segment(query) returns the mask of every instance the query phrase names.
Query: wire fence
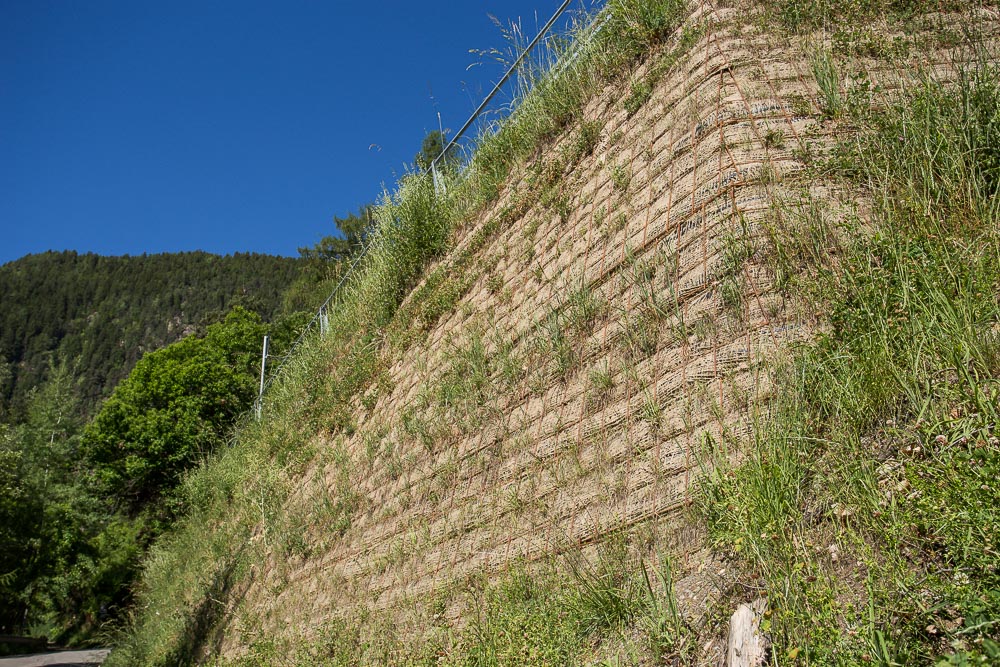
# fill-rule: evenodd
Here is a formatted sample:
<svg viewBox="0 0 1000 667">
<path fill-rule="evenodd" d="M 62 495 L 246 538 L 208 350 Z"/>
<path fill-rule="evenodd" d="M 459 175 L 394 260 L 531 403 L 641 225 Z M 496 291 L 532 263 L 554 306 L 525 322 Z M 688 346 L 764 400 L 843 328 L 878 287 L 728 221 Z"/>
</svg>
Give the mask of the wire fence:
<svg viewBox="0 0 1000 667">
<path fill-rule="evenodd" d="M 337 296 L 353 276 L 374 242 L 362 243 L 359 251 L 332 291 L 285 353 L 279 356 L 269 354 L 267 336 L 264 342 L 261 365 L 261 379 L 258 396 L 253 405 L 254 414 L 259 420 L 262 410 L 264 396 L 286 367 L 288 362 L 310 334 L 318 327 L 321 335 L 326 333 L 330 308 Z M 527 58 L 539 46 L 571 4 L 572 0 L 564 0 L 552 16 L 521 52 L 488 94 L 428 167 L 438 192 L 441 183 L 438 172 L 439 163 L 460 145 L 461 140 L 481 117 L 490 112 L 489 104 L 524 66 Z M 582 45 L 594 37 L 603 26 L 602 22 L 589 28 L 571 50 L 553 67 L 552 74 L 556 75 L 575 60 Z M 267 361 L 273 357 L 281 360 L 267 373 Z M 377 234 L 367 233 L 367 239 L 374 239 Z"/>
<path fill-rule="evenodd" d="M 571 0 L 564 0 L 560 6 L 531 42 L 526 46 L 501 78 L 455 135 L 432 162 L 430 166 L 432 172 L 436 169 L 438 162 L 454 148 L 474 122 L 486 109 L 491 100 L 496 96 L 511 77 L 521 66 L 528 55 L 539 43 L 544 35 L 548 32 L 570 4 Z"/>
</svg>

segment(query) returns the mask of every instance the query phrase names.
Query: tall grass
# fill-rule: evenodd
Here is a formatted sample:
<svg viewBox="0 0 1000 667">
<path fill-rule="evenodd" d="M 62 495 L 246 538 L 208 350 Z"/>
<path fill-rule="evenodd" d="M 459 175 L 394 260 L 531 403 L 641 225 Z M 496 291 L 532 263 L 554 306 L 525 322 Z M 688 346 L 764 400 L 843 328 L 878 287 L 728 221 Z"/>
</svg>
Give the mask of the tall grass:
<svg viewBox="0 0 1000 667">
<path fill-rule="evenodd" d="M 774 614 L 775 653 L 818 664 L 925 664 L 939 657 L 948 665 L 1000 660 L 995 624 L 1000 615 L 999 488 L 986 480 L 1000 470 L 1000 449 L 995 433 L 1000 393 L 1000 88 L 997 68 L 983 64 L 963 72 L 954 86 L 928 80 L 884 113 L 856 119 L 864 128 L 855 141 L 842 147 L 849 175 L 870 193 L 874 206 L 871 229 L 850 239 L 837 262 L 818 267 L 800 266 L 804 280 L 826 282 L 831 330 L 799 353 L 777 378 L 783 390 L 772 417 L 759 423 L 743 464 L 732 470 L 723 460 L 702 486 L 701 500 L 715 543 L 739 556 L 763 579 Z"/>
<path fill-rule="evenodd" d="M 233 667 L 270 667 L 274 665 L 434 665 L 456 667 L 497 667 L 523 665 L 560 667 L 593 664 L 596 647 L 607 644 L 607 652 L 629 656 L 634 665 L 644 653 L 652 656 L 657 664 L 686 664 L 693 648 L 691 633 L 680 614 L 674 594 L 669 559 L 653 567 L 637 559 L 603 556 L 593 564 L 577 553 L 568 567 L 558 565 L 554 558 L 530 568 L 518 563 L 500 576 L 477 577 L 463 585 L 461 594 L 454 591 L 430 598 L 426 612 L 431 615 L 427 630 L 421 637 L 404 636 L 389 613 L 359 608 L 329 620 L 309 639 L 280 642 L 264 638 L 251 642 L 246 653 L 237 660 L 216 659 L 212 664 Z M 457 599 L 468 603 L 462 624 L 453 624 L 444 618 L 447 607 Z"/>
<path fill-rule="evenodd" d="M 836 119 L 842 114 L 844 103 L 840 88 L 841 84 L 839 72 L 830 52 L 824 49 L 818 49 L 812 56 L 811 60 L 812 70 L 820 92 L 820 106 L 825 117 L 829 119 Z"/>
<path fill-rule="evenodd" d="M 580 15 L 570 26 L 571 39 L 550 40 L 540 57 L 529 61 L 520 73 L 518 90 L 513 97 L 510 115 L 484 127 L 468 169 L 473 201 L 479 204 L 490 201 L 497 196 L 513 166 L 533 155 L 538 148 L 581 118 L 584 103 L 609 81 L 627 76 L 630 66 L 679 26 L 687 7 L 685 0 L 612 0 L 599 15 Z"/>
</svg>

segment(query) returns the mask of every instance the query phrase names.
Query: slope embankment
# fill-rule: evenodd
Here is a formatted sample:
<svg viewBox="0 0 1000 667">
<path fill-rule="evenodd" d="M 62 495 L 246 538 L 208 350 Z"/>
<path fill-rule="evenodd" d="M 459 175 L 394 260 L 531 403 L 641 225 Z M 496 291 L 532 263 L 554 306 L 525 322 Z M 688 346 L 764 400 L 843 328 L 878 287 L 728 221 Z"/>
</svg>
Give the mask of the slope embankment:
<svg viewBox="0 0 1000 667">
<path fill-rule="evenodd" d="M 829 325 L 818 300 L 789 286 L 787 266 L 775 258 L 775 234 L 790 234 L 806 208 L 828 219 L 866 220 L 872 207 L 867 194 L 823 174 L 834 145 L 858 131 L 834 104 L 886 107 L 912 71 L 949 82 L 969 58 L 968 41 L 913 37 L 962 23 L 958 14 L 936 14 L 927 23 L 879 26 L 881 40 L 911 40 L 915 47 L 891 56 L 859 48 L 831 56 L 838 43 L 820 30 L 795 39 L 767 27 L 765 11 L 705 2 L 684 9 L 642 57 L 596 86 L 573 121 L 512 167 L 497 196 L 450 229 L 446 251 L 430 263 L 375 335 L 350 345 L 321 343 L 311 353 L 313 392 L 264 417 L 295 424 L 303 444 L 280 449 L 271 485 L 238 482 L 229 490 L 245 528 L 226 539 L 243 545 L 231 569 L 198 576 L 217 605 L 185 592 L 188 607 L 205 613 L 187 629 L 189 658 L 255 661 L 407 662 L 420 660 L 478 664 L 558 664 L 619 655 L 642 665 L 673 658 L 714 664 L 725 652 L 725 621 L 737 604 L 758 596 L 710 536 L 693 507 L 699 477 L 751 457 L 757 426 L 767 419 L 776 384 L 774 370 L 797 342 L 810 340 Z M 497 638 L 488 659 L 468 657 L 488 644 L 501 610 L 525 610 L 507 629 L 555 653 L 514 650 Z M 837 255 L 840 247 L 832 237 L 801 235 L 796 252 Z M 364 349 L 364 377 L 347 382 L 344 369 Z M 996 34 L 996 15 L 976 14 L 982 34 Z M 570 589 L 578 590 L 559 613 L 539 600 L 559 600 Z M 567 622 L 585 639 L 553 638 Z M 525 577 L 534 582 L 532 592 L 510 593 Z M 835 63 L 832 88 L 823 63 Z M 459 186 L 443 197 L 464 197 Z"/>
<path fill-rule="evenodd" d="M 308 543 L 330 541 L 319 553 L 290 561 L 275 552 L 246 604 L 264 613 L 268 628 L 305 627 L 360 605 L 397 610 L 404 600 L 418 600 L 482 572 L 504 572 L 514 564 L 592 545 L 638 526 L 669 536 L 657 523 L 674 521 L 684 508 L 707 441 L 722 442 L 746 434 L 769 389 L 762 361 L 802 331 L 760 265 L 727 256 L 754 242 L 773 199 L 774 180 L 802 168 L 793 155 L 805 139 L 822 140 L 822 130 L 808 113 L 796 113 L 791 101 L 815 98 L 798 55 L 726 29 L 734 13 L 704 8 L 690 17 L 698 36 L 632 115 L 623 106 L 629 84 L 610 86 L 584 109 L 584 121 L 598 132 L 592 151 L 572 165 L 563 160 L 579 140 L 579 130 L 568 131 L 524 170 L 520 180 L 549 176 L 554 182 L 547 201 L 536 201 L 474 252 L 469 289 L 387 368 L 389 392 L 357 410 L 355 434 L 326 439 L 321 446 L 344 454 L 331 460 L 317 459 L 288 503 L 288 511 L 304 515 Z M 358 504 L 349 528 L 332 541 L 320 517 L 310 518 L 315 502 L 345 474 Z M 505 190 L 496 209 L 469 223 L 465 243 L 505 205 L 521 207 L 524 189 L 516 181 Z M 399 312 L 419 309 L 414 300 L 436 296 L 417 287 Z M 749 54 L 769 51 L 774 57 L 761 81 L 760 62 Z M 447 257 L 435 269 L 455 278 Z M 766 136 L 783 136 L 782 147 L 766 146 Z M 697 540 L 681 549 L 703 549 Z"/>
</svg>

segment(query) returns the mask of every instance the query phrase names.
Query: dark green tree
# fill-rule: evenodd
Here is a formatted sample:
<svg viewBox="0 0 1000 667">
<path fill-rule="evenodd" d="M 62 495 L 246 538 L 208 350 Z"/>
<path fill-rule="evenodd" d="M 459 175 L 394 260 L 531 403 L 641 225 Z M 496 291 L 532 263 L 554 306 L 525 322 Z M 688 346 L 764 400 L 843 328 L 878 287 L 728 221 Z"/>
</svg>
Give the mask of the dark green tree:
<svg viewBox="0 0 1000 667">
<path fill-rule="evenodd" d="M 340 278 L 356 255 L 366 244 L 374 218 L 374 204 L 367 204 L 360 207 L 357 212 L 351 212 L 343 216 L 335 216 L 333 220 L 336 230 L 334 234 L 325 236 L 313 246 L 297 248 L 304 265 L 300 277 L 286 291 L 284 298 L 284 314 L 287 316 L 298 311 L 305 311 L 311 314 L 328 295 L 333 283 Z"/>
<path fill-rule="evenodd" d="M 49 369 L 49 381 L 29 394 L 26 421 L 15 427 L 6 427 L 0 437 L 0 526 L 0 583 L 0 609 L 9 610 L 0 617 L 0 625 L 22 632 L 30 628 L 17 627 L 22 620 L 27 620 L 32 628 L 41 626 L 46 632 L 59 627 L 58 617 L 73 606 L 82 589 L 74 583 L 73 572 L 81 556 L 91 551 L 87 541 L 101 530 L 106 514 L 96 495 L 87 491 L 87 471 L 80 466 L 78 452 L 80 423 L 77 406 L 78 398 L 75 384 L 65 363 Z"/>
<path fill-rule="evenodd" d="M 7 423 L 24 421 L 29 389 L 44 384 L 52 359 L 63 359 L 71 364 L 74 377 L 81 379 L 79 408 L 83 416 L 91 415 L 99 402 L 125 377 L 142 355 L 194 333 L 203 333 L 207 325 L 221 320 L 233 305 L 243 305 L 270 321 L 281 311 L 283 291 L 300 275 L 304 260 L 245 253 L 221 256 L 201 252 L 114 257 L 68 252 L 34 254 L 0 266 L 0 410 L 5 410 Z M 11 373 L 4 382 L 4 367 Z"/>
<path fill-rule="evenodd" d="M 93 632 L 104 619 L 118 616 L 127 604 L 142 554 L 178 511 L 171 494 L 186 470 L 224 441 L 236 418 L 247 410 L 255 395 L 259 348 L 266 327 L 257 314 L 237 307 L 221 322 L 208 326 L 204 337 L 192 336 L 143 357 L 88 426 L 81 429 L 76 382 L 65 364 L 49 369 L 47 383 L 29 393 L 23 421 L 16 426 L 0 426 L 0 625 L 10 631 L 40 633 L 66 641 Z"/>
<path fill-rule="evenodd" d="M 6 400 L 10 393 L 13 376 L 9 363 L 5 360 L 4 355 L 0 351 L 0 423 L 7 423 L 7 415 L 8 409 Z"/>
<path fill-rule="evenodd" d="M 351 212 L 344 216 L 334 216 L 333 221 L 337 231 L 332 235 L 325 236 L 317 243 L 310 247 L 300 247 L 298 250 L 301 257 L 310 263 L 310 267 L 314 267 L 342 261 L 354 255 L 366 241 L 373 218 L 374 204 L 367 204 L 359 208 L 357 212 Z"/>
<path fill-rule="evenodd" d="M 0 424 L 0 634 L 19 632 L 25 609 L 22 593 L 26 584 L 31 580 L 31 569 L 27 564 L 31 561 L 33 550 L 32 541 L 37 532 L 38 518 L 41 513 L 41 499 L 31 485 L 25 474 L 23 453 L 14 430 Z"/>
<path fill-rule="evenodd" d="M 429 169 L 431 165 L 444 151 L 448 143 L 446 136 L 439 130 L 433 130 L 424 137 L 421 146 L 421 151 L 415 156 L 414 161 L 418 168 L 425 171 Z M 438 166 L 453 168 L 457 166 L 458 160 L 457 153 L 453 146 L 438 162 Z"/>
</svg>

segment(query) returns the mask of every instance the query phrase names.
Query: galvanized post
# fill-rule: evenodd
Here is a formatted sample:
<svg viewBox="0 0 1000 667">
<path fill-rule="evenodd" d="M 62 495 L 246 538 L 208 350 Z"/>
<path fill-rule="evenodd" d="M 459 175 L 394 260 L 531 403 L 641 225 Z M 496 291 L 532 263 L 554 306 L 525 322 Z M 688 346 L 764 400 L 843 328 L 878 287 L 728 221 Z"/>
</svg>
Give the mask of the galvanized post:
<svg viewBox="0 0 1000 667">
<path fill-rule="evenodd" d="M 326 306 L 322 306 L 320 310 L 319 317 L 320 333 L 321 337 L 325 337 L 327 335 L 329 328 L 329 320 Z"/>
<path fill-rule="evenodd" d="M 266 361 L 268 355 L 269 343 L 269 336 L 265 335 L 263 341 L 261 369 L 258 398 L 255 407 L 257 420 L 259 420 L 261 416 L 265 379 Z"/>
<path fill-rule="evenodd" d="M 434 159 L 431 164 L 431 168 L 434 187 L 436 195 L 441 195 L 446 193 L 446 187 L 443 179 L 437 170 L 436 164 L 444 157 L 446 144 L 443 130 L 443 126 L 440 112 L 437 112 L 439 127 L 439 138 L 443 145 L 442 150 Z"/>
<path fill-rule="evenodd" d="M 431 165 L 432 178 L 434 187 L 435 194 L 440 195 L 446 193 L 446 187 L 436 168 L 436 159 Z"/>
</svg>

